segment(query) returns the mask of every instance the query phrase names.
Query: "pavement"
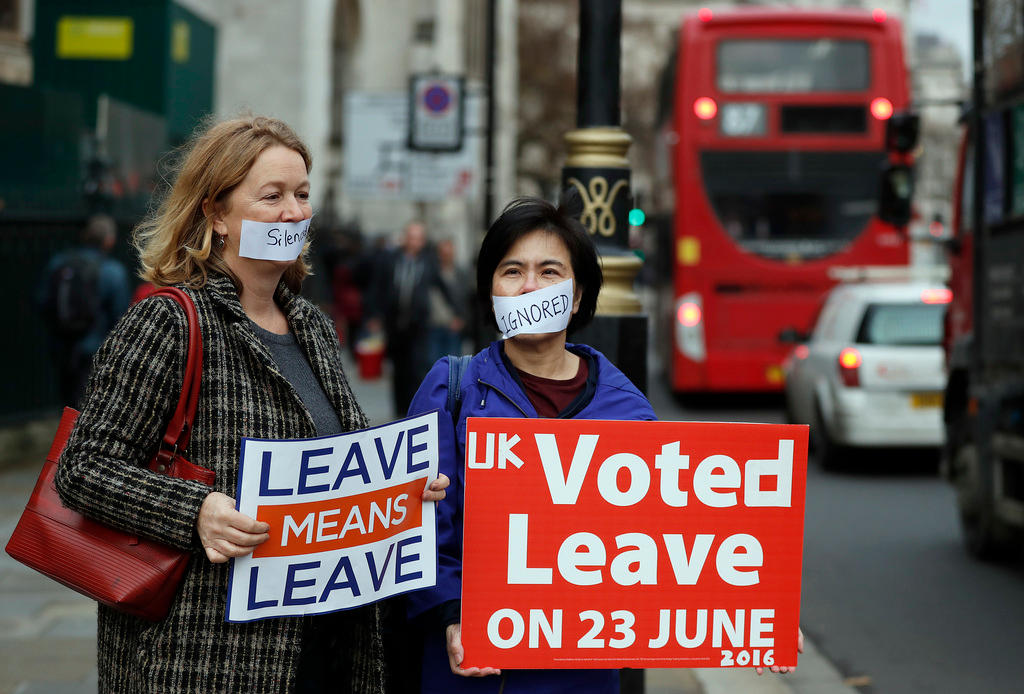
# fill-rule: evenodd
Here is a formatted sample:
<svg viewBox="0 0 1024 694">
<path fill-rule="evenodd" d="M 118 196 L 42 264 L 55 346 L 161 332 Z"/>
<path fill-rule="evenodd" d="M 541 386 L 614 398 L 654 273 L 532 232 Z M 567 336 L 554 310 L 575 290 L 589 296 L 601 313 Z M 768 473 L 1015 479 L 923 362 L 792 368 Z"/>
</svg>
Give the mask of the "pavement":
<svg viewBox="0 0 1024 694">
<path fill-rule="evenodd" d="M 94 602 L 23 566 L 4 553 L 0 557 L 0 694 L 85 694 L 97 691 L 96 648 L 96 610 Z M 718 669 L 653 669 L 645 671 L 646 694 L 858 694 L 809 640 L 796 672 L 786 675 L 758 675 L 750 668 Z M 23 452 L 6 451 L 6 464 L 0 466 L 0 541 L 5 547 L 33 487 L 49 441 L 43 441 L 38 452 L 22 441 Z M 353 391 L 373 425 L 391 421 L 391 405 L 387 379 L 360 381 L 350 364 Z"/>
</svg>

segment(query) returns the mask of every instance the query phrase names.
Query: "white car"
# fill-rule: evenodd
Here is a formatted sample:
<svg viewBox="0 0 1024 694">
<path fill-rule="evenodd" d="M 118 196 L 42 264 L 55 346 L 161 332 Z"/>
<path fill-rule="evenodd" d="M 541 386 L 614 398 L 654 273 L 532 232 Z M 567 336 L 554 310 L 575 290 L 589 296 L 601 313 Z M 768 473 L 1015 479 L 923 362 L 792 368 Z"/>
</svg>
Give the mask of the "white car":
<svg viewBox="0 0 1024 694">
<path fill-rule="evenodd" d="M 859 283 L 838 285 L 828 296 L 808 342 L 797 345 L 784 366 L 786 403 L 790 421 L 810 424 L 811 444 L 824 468 L 834 466 L 848 447 L 938 447 L 944 443 L 942 400 L 946 378 L 942 342 L 944 313 L 951 296 L 949 289 L 933 283 L 916 281 L 893 283 Z"/>
</svg>

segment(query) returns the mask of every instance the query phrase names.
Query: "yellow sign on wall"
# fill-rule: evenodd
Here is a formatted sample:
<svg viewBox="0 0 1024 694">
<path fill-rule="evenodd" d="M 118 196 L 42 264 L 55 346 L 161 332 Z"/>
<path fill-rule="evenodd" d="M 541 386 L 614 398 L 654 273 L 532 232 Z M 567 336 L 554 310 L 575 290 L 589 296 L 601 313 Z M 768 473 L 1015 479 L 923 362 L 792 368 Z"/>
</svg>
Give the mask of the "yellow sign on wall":
<svg viewBox="0 0 1024 694">
<path fill-rule="evenodd" d="M 173 24 L 172 31 L 172 59 L 178 63 L 187 63 L 189 59 L 190 49 L 190 28 L 188 22 L 182 20 L 178 20 Z"/>
<path fill-rule="evenodd" d="M 132 56 L 133 46 L 133 20 L 128 17 L 103 17 L 65 16 L 58 19 L 57 28 L 56 55 L 60 59 L 127 60 Z"/>
</svg>

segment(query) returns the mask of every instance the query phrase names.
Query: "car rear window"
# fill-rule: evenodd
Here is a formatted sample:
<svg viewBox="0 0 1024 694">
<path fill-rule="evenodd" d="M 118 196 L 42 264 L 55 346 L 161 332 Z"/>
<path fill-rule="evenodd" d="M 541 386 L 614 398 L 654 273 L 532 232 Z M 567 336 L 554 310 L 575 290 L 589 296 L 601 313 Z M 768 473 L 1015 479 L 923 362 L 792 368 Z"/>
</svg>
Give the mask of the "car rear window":
<svg viewBox="0 0 1024 694">
<path fill-rule="evenodd" d="M 868 305 L 861 323 L 856 340 L 859 344 L 892 345 L 940 345 L 943 334 L 943 319 L 946 306 L 941 304 L 907 303 L 903 304 L 887 303 L 877 303 Z"/>
</svg>

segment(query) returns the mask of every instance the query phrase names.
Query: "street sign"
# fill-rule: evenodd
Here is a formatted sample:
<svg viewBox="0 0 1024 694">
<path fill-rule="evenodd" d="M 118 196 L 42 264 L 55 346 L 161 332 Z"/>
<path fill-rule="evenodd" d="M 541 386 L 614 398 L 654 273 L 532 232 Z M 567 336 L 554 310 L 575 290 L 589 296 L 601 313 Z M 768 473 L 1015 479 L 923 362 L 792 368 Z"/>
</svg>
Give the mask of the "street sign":
<svg viewBox="0 0 1024 694">
<path fill-rule="evenodd" d="M 408 146 L 409 107 L 407 94 L 403 92 L 357 92 L 348 92 L 345 98 L 344 120 L 345 136 L 343 186 L 346 194 L 356 199 L 381 199 L 427 201 L 471 197 L 479 194 L 483 151 L 483 97 L 475 94 L 465 94 L 465 131 L 464 146 L 458 152 L 431 152 L 410 150 Z"/>
<path fill-rule="evenodd" d="M 409 86 L 409 115 L 408 148 L 416 151 L 451 152 L 459 151 L 463 147 L 464 127 L 464 82 L 462 77 L 436 74 L 411 75 Z"/>
</svg>

